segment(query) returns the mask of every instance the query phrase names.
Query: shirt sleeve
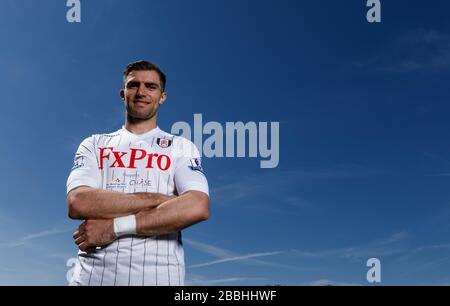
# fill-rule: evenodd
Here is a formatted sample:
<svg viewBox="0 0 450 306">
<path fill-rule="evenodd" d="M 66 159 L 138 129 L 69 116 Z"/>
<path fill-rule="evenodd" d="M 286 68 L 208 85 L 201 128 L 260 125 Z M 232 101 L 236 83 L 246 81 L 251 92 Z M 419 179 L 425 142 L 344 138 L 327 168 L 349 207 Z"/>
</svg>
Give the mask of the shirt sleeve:
<svg viewBox="0 0 450 306">
<path fill-rule="evenodd" d="M 101 184 L 101 171 L 100 171 L 95 153 L 94 137 L 92 136 L 85 139 L 80 145 L 75 155 L 74 162 L 71 172 L 67 180 L 67 194 L 73 189 L 80 186 L 88 186 L 94 188 L 100 188 Z"/>
<path fill-rule="evenodd" d="M 180 148 L 178 148 L 181 153 L 177 160 L 174 178 L 175 186 L 178 193 L 180 195 L 188 191 L 193 190 L 203 192 L 209 196 L 209 189 L 208 184 L 201 162 L 201 157 L 198 150 L 194 144 L 186 139 L 182 139 Z"/>
</svg>

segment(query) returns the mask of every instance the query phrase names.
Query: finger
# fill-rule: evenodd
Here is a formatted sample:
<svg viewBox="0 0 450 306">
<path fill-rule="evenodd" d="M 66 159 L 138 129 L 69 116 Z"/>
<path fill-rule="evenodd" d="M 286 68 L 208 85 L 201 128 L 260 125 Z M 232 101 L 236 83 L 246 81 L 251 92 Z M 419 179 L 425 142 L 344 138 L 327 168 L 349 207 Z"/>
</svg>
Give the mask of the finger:
<svg viewBox="0 0 450 306">
<path fill-rule="evenodd" d="M 80 244 L 78 246 L 81 251 L 85 251 L 90 247 L 88 243 L 85 241 Z"/>
<path fill-rule="evenodd" d="M 75 242 L 78 246 L 79 245 L 87 240 L 85 238 L 84 236 L 81 236 L 79 237 L 76 239 L 75 238 Z"/>
<path fill-rule="evenodd" d="M 78 230 L 74 232 L 73 235 L 73 239 L 75 240 L 83 234 Z"/>
<path fill-rule="evenodd" d="M 84 223 L 80 224 L 78 227 L 78 231 L 83 232 L 85 231 L 86 224 Z"/>
</svg>

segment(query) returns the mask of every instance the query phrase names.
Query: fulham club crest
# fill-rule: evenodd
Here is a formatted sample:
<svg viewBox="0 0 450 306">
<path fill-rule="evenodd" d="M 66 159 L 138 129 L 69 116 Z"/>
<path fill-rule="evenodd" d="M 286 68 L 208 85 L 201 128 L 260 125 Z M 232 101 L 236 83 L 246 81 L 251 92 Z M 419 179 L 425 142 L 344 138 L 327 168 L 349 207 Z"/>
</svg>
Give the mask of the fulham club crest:
<svg viewBox="0 0 450 306">
<path fill-rule="evenodd" d="M 157 138 L 157 144 L 162 148 L 166 148 L 170 146 L 171 146 L 172 142 L 172 140 L 166 139 Z"/>
</svg>

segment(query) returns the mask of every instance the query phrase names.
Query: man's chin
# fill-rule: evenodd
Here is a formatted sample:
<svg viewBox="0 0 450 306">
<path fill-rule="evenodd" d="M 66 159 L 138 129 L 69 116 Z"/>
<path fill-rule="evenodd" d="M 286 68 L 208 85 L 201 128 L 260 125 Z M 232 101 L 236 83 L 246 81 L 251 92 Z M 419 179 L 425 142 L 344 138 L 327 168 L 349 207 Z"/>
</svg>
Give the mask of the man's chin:
<svg viewBox="0 0 450 306">
<path fill-rule="evenodd" d="M 128 114 L 127 114 L 130 119 L 142 121 L 151 119 L 154 116 L 151 114 L 142 114 L 134 112 L 128 112 Z"/>
</svg>

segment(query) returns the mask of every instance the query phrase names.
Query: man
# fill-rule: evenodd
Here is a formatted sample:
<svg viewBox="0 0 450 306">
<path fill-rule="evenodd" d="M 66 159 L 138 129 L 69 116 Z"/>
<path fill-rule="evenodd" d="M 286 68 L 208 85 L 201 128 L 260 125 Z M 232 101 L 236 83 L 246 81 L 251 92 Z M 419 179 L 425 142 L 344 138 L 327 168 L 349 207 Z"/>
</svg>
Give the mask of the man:
<svg viewBox="0 0 450 306">
<path fill-rule="evenodd" d="M 85 139 L 78 148 L 72 170 L 67 182 L 69 216 L 73 219 L 86 220 L 78 228 L 73 237 L 80 250 L 70 285 L 184 285 L 184 255 L 181 237 L 181 230 L 208 218 L 209 194 L 208 185 L 202 169 L 198 150 L 193 143 L 184 138 L 171 135 L 159 129 L 157 125 L 157 111 L 166 99 L 166 76 L 156 65 L 146 61 L 139 61 L 127 65 L 124 74 L 124 88 L 119 92 L 125 106 L 125 125 L 117 131 L 109 134 L 97 134 Z"/>
</svg>

